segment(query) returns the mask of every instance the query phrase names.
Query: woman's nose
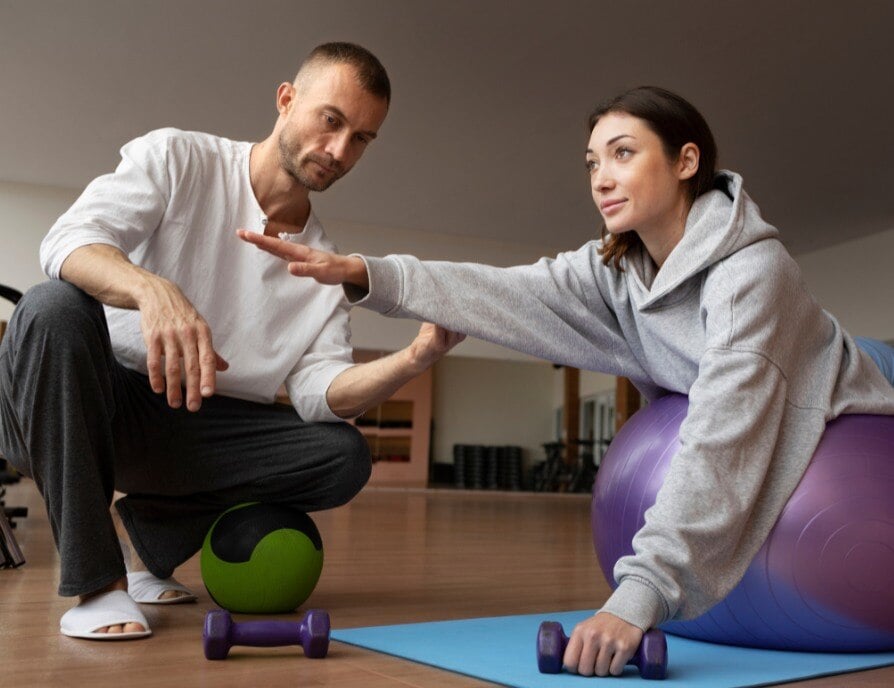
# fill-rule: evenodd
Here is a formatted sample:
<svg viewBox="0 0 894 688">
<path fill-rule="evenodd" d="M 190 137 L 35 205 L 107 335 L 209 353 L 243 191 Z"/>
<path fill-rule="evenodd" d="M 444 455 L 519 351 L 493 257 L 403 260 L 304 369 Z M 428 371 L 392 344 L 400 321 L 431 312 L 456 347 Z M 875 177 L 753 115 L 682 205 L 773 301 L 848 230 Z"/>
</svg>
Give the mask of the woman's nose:
<svg viewBox="0 0 894 688">
<path fill-rule="evenodd" d="M 592 175 L 591 183 L 593 190 L 603 191 L 611 189 L 614 185 L 614 181 L 612 176 L 607 168 L 601 167 Z"/>
</svg>

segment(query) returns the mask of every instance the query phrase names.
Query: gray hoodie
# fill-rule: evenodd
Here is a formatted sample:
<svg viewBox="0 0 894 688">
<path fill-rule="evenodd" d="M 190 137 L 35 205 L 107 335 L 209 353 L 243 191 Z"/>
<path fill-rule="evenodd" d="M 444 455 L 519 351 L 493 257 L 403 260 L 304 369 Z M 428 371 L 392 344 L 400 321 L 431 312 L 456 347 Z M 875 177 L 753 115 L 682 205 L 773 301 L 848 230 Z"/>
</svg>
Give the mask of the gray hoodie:
<svg viewBox="0 0 894 688">
<path fill-rule="evenodd" d="M 620 559 L 613 570 L 618 587 L 602 608 L 645 630 L 670 619 L 694 618 L 709 609 L 738 583 L 804 472 L 828 420 L 847 413 L 894 414 L 894 389 L 833 317 L 818 305 L 801 279 L 799 269 L 743 189 L 740 176 L 724 172 L 719 179 L 728 189 L 711 191 L 696 200 L 687 219 L 684 236 L 658 271 L 644 250 L 624 257 L 622 272 L 602 264 L 597 241 L 529 266 L 502 268 L 466 263 L 422 262 L 410 256 L 364 257 L 371 281 L 368 295 L 346 288 L 349 300 L 386 315 L 429 321 L 557 363 L 628 377 L 648 400 L 673 392 L 689 395 L 689 410 L 680 432 L 681 448 L 671 463 L 664 484 L 633 541 L 634 554 Z"/>
</svg>

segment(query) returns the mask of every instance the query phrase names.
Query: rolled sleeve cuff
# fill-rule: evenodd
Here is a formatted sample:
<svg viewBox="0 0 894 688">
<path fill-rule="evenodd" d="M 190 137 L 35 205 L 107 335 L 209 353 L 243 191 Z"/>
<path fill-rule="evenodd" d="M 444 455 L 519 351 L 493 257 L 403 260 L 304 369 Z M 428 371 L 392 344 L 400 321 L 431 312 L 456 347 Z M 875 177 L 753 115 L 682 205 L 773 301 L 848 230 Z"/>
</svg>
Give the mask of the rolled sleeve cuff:
<svg viewBox="0 0 894 688">
<path fill-rule="evenodd" d="M 644 632 L 666 621 L 669 616 L 669 611 L 667 603 L 654 587 L 643 579 L 628 576 L 624 578 L 619 586 L 610 597 L 600 611 L 610 613 L 639 628 Z"/>
<path fill-rule="evenodd" d="M 353 363 L 328 364 L 323 370 L 316 371 L 310 375 L 304 374 L 301 379 L 290 379 L 286 386 L 293 406 L 301 418 L 307 422 L 341 422 L 346 421 L 332 411 L 327 400 L 327 392 L 333 380 L 346 370 L 353 367 Z"/>
<path fill-rule="evenodd" d="M 60 279 L 62 266 L 69 256 L 76 250 L 85 246 L 99 244 L 111 246 L 124 252 L 119 242 L 111 238 L 107 234 L 101 233 L 80 232 L 63 239 L 46 242 L 42 249 L 41 261 L 45 274 L 51 279 Z"/>
</svg>

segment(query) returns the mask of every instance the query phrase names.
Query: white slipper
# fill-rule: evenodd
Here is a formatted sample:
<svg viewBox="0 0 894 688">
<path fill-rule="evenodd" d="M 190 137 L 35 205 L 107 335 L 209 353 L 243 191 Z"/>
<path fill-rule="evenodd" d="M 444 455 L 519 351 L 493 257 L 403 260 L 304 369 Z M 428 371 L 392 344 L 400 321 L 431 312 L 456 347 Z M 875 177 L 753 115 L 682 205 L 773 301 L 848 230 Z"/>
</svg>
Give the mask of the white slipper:
<svg viewBox="0 0 894 688">
<path fill-rule="evenodd" d="M 142 604 L 176 604 L 197 601 L 197 596 L 172 577 L 165 579 L 160 579 L 147 571 L 127 572 L 128 592 L 135 601 Z M 163 593 L 171 590 L 182 592 L 181 596 L 163 599 L 159 599 Z"/>
<path fill-rule="evenodd" d="M 60 632 L 69 637 L 103 640 L 122 640 L 146 637 L 152 634 L 146 619 L 133 599 L 124 590 L 115 590 L 97 595 L 67 611 L 60 620 Z M 98 633 L 98 629 L 128 623 L 138 623 L 144 627 L 146 631 L 119 633 Z"/>
</svg>

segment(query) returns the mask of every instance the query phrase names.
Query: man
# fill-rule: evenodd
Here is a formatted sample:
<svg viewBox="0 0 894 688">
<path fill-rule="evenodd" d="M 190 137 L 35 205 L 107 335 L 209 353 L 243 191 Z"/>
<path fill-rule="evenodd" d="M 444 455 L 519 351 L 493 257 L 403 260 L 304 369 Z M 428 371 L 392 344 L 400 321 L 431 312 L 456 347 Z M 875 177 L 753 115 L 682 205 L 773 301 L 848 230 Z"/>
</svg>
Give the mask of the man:
<svg viewBox="0 0 894 688">
<path fill-rule="evenodd" d="M 170 129 L 152 132 L 123 146 L 117 171 L 96 179 L 51 230 L 41 246 L 41 263 L 51 279 L 28 292 L 14 314 L 0 354 L 0 450 L 22 472 L 33 477 L 45 500 L 61 562 L 59 594 L 81 598 L 61 619 L 61 631 L 68 636 L 101 639 L 144 637 L 152 632 L 136 603 L 169 603 L 196 599 L 171 576 L 175 568 L 198 550 L 206 531 L 223 509 L 243 501 L 271 501 L 314 512 L 348 502 L 368 480 L 371 459 L 362 436 L 349 424 L 338 422 L 380 402 L 447 352 L 462 337 L 427 325 L 407 349 L 373 363 L 353 365 L 346 306 L 340 287 L 296 284 L 275 258 L 258 254 L 238 240 L 235 229 L 282 237 L 317 249 L 333 249 L 311 209 L 309 191 L 324 191 L 357 163 L 385 120 L 390 100 L 389 78 L 377 58 L 359 46 L 335 42 L 313 49 L 292 83 L 280 84 L 275 99 L 279 115 L 270 137 L 256 145 Z M 295 409 L 271 403 L 283 382 Z M 108 513 L 115 489 L 126 493 Z"/>
</svg>

